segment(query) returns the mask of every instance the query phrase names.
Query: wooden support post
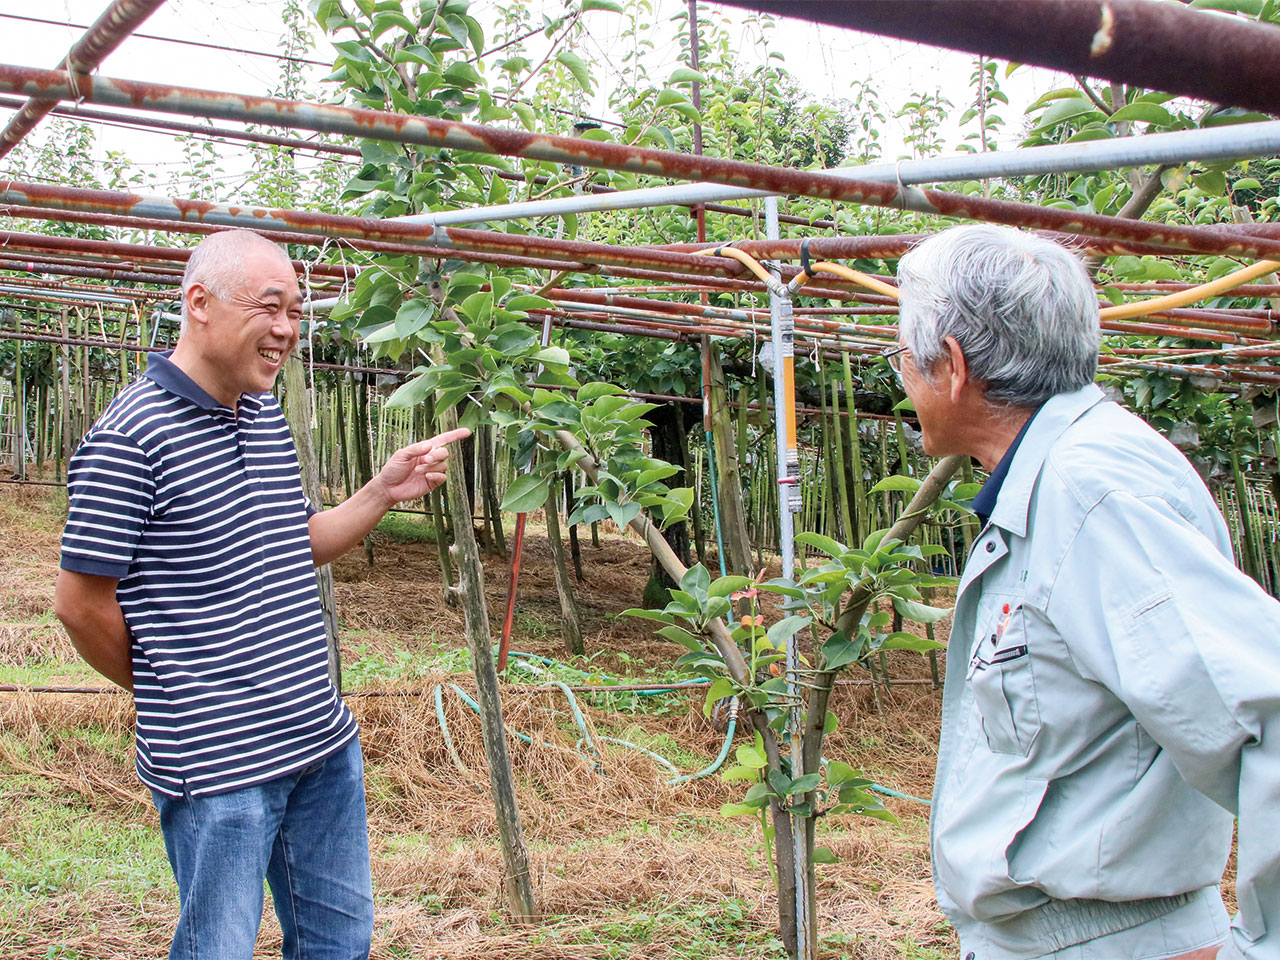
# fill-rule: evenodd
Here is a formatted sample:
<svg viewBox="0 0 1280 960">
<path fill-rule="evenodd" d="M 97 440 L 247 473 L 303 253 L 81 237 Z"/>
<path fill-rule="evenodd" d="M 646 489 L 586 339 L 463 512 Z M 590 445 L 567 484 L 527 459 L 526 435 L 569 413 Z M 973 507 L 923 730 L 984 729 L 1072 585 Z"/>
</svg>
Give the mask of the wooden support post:
<svg viewBox="0 0 1280 960">
<path fill-rule="evenodd" d="M 568 571 L 559 522 L 559 506 L 561 487 L 557 477 L 553 477 L 550 483 L 545 507 L 547 535 L 554 577 L 561 609 L 561 634 L 565 654 L 572 656 L 582 656 L 585 652 L 572 584 Z"/>
<path fill-rule="evenodd" d="M 482 732 L 491 786 L 493 792 L 504 868 L 504 883 L 509 909 L 517 922 L 531 922 L 537 915 L 527 852 L 523 838 L 502 714 L 498 679 L 491 646 L 491 637 L 484 590 L 483 570 L 468 499 L 463 492 L 448 497 L 452 515 L 457 564 L 460 572 L 460 597 L 464 614 L 465 630 L 477 686 L 477 699 L 481 709 Z M 438 425 L 441 432 L 457 429 L 457 412 L 451 408 L 438 411 Z"/>
<path fill-rule="evenodd" d="M 319 476 L 318 460 L 311 428 L 306 378 L 301 360 L 294 356 L 286 362 L 284 370 L 284 410 L 297 450 L 303 491 L 317 509 L 323 509 L 323 493 Z M 336 605 L 332 567 L 328 564 L 316 568 L 316 577 L 325 624 L 329 675 L 336 690 L 341 691 L 341 663 L 338 641 Z"/>
</svg>

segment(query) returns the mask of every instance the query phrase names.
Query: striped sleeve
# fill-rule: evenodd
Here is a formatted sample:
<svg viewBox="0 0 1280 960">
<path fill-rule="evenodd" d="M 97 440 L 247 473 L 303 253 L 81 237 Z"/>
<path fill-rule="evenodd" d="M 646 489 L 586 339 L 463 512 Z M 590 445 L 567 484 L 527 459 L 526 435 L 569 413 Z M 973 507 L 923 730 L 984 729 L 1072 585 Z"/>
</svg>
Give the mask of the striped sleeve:
<svg viewBox="0 0 1280 960">
<path fill-rule="evenodd" d="M 138 542 L 150 516 L 155 490 L 151 464 L 135 441 L 126 435 L 110 430 L 94 430 L 81 445 L 68 465 L 68 517 L 62 541 L 61 568 L 69 571 L 121 579 L 129 572 Z"/>
</svg>

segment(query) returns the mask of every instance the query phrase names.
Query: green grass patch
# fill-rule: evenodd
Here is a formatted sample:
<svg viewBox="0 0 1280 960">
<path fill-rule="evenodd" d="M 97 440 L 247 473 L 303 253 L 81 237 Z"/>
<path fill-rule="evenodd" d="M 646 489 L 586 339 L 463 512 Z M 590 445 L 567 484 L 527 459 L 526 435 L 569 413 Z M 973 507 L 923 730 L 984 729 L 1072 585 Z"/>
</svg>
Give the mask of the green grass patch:
<svg viewBox="0 0 1280 960">
<path fill-rule="evenodd" d="M 153 889 L 172 886 L 170 871 L 158 825 L 116 821 L 109 824 L 98 818 L 90 807 L 75 799 L 46 800 L 33 797 L 18 798 L 0 793 L 11 806 L 17 799 L 15 817 L 10 820 L 8 833 L 0 847 L 0 926 L 23 915 L 33 902 L 71 894 L 82 895 L 94 888 L 109 886 L 120 899 L 140 904 Z"/>
<path fill-rule="evenodd" d="M 399 543 L 435 543 L 437 539 L 436 529 L 431 519 L 421 515 L 389 512 L 379 521 L 374 530 L 375 533 Z"/>
<path fill-rule="evenodd" d="M 0 664 L 0 684 L 27 686 L 71 685 L 76 686 L 110 686 L 108 681 L 82 661 L 46 660 L 32 660 L 21 664 Z"/>
</svg>

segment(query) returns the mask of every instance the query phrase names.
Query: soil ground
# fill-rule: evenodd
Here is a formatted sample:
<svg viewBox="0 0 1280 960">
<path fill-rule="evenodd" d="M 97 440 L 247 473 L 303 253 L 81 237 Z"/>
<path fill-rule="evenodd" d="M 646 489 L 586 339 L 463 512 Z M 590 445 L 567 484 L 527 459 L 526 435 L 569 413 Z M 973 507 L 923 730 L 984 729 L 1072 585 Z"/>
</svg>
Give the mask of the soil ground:
<svg viewBox="0 0 1280 960">
<path fill-rule="evenodd" d="M 552 958 L 772 958 L 784 955 L 775 938 L 776 910 L 758 820 L 721 817 L 721 804 L 739 799 L 744 786 L 711 776 L 678 786 L 646 754 L 605 742 L 598 765 L 574 749 L 579 735 L 564 695 L 522 690 L 541 678 L 518 672 L 503 692 L 507 725 L 535 742 L 510 739 L 520 807 L 543 922 L 526 928 L 507 921 L 502 907 L 500 859 L 477 719 L 448 685 L 472 690 L 460 612 L 445 603 L 434 547 L 424 523 L 398 515 L 376 534 L 374 566 L 357 550 L 335 565 L 345 683 L 365 748 L 377 919 L 373 958 L 548 960 Z M 132 704 L 122 694 L 0 692 L 0 957 L 15 959 L 145 960 L 166 956 L 177 900 L 152 804 L 133 773 Z M 891 798 L 898 825 L 854 817 L 820 827 L 820 839 L 840 860 L 820 867 L 821 957 L 933 960 L 955 954 L 954 935 L 932 901 L 925 806 Z M 673 680 L 668 667 L 684 650 L 654 636 L 647 622 L 617 614 L 641 603 L 649 556 L 638 539 L 603 533 L 597 548 L 583 532 L 584 582 L 576 586 L 588 656 L 574 660 L 561 654 L 557 603 L 543 529 L 530 527 L 520 584 L 513 648 L 557 660 L 547 675 L 577 683 L 599 674 L 635 681 Z M 55 489 L 3 486 L 0 497 L 0 685 L 101 687 L 104 683 L 81 663 L 51 611 L 65 498 Z M 894 653 L 890 675 L 898 681 L 877 712 L 867 685 L 841 686 L 831 703 L 841 722 L 826 752 L 906 794 L 929 796 L 940 701 L 921 657 Z M 632 741 L 692 772 L 710 764 L 725 737 L 696 692 L 644 697 L 622 693 L 580 695 L 583 711 L 594 735 Z M 506 561 L 490 555 L 484 571 L 496 638 L 507 582 Z M 280 932 L 268 903 L 256 956 L 279 957 Z M 449 753 L 431 694 L 439 684 L 457 762 Z"/>
</svg>

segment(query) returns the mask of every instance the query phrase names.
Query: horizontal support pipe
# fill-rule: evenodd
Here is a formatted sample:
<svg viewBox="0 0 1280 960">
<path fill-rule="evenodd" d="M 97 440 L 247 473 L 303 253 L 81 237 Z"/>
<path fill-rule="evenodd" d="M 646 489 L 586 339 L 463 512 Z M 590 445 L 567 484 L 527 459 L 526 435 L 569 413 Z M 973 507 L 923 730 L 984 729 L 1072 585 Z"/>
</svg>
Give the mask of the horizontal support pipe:
<svg viewBox="0 0 1280 960">
<path fill-rule="evenodd" d="M 0 231 L 0 249 L 55 250 L 105 256 L 118 256 L 136 260 L 185 263 L 192 255 L 192 248 L 164 247 L 14 231 Z M 308 271 L 310 275 L 337 278 L 353 277 L 357 271 L 352 267 L 293 260 L 294 270 Z"/>
<path fill-rule="evenodd" d="M 102 60 L 163 4 L 165 0 L 114 0 L 72 47 L 60 65 L 66 67 L 66 76 L 76 76 L 73 87 L 100 65 Z M 0 134 L 0 157 L 4 156 L 56 106 L 59 98 L 31 96 Z"/>
<path fill-rule="evenodd" d="M 1143 0 L 861 0 L 843 3 L 815 0 L 723 0 L 731 5 L 780 16 L 872 33 L 1194 97 L 1229 106 L 1244 107 L 1273 114 L 1280 113 L 1280 33 L 1270 24 L 1206 13 L 1174 3 L 1154 3 Z"/>
<path fill-rule="evenodd" d="M 73 87 L 64 72 L 0 65 L 0 90 L 61 99 L 83 99 L 97 103 L 282 126 L 437 148 L 445 148 L 715 183 L 769 192 L 912 210 L 929 214 L 1089 235 L 1117 242 L 1155 245 L 1171 251 L 1241 256 L 1256 259 L 1280 255 L 1280 241 L 1257 238 L 1242 231 L 1226 234 L 1190 226 L 1159 224 L 919 188 L 822 172 L 801 171 L 739 161 L 398 114 L 306 102 L 239 95 L 96 76 L 80 79 Z M 203 204 L 189 203 L 187 220 L 208 217 Z M 293 218 L 321 216 L 292 211 Z M 386 235 L 384 239 L 405 239 L 404 235 Z M 334 236 L 346 235 L 335 226 Z"/>
<path fill-rule="evenodd" d="M 957 154 L 939 157 L 825 170 L 834 176 L 908 186 L 921 184 L 1046 175 L 1054 173 L 1091 172 L 1161 164 L 1178 165 L 1193 161 L 1208 162 L 1264 157 L 1280 152 L 1280 120 L 1012 150 Z M 459 210 L 442 211 L 395 218 L 402 222 L 448 225 L 678 205 L 687 206 L 715 201 L 757 199 L 776 194 L 713 183 L 694 183 L 620 191 L 604 195 L 587 195 L 518 202 Z"/>
</svg>

